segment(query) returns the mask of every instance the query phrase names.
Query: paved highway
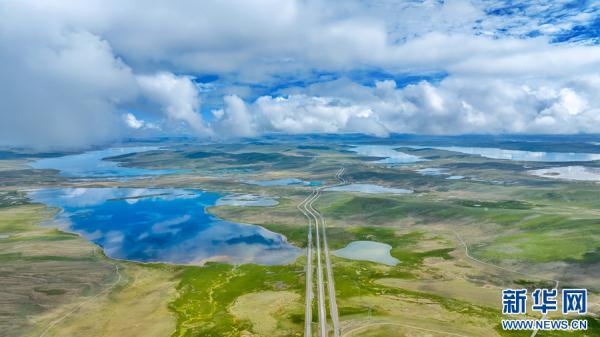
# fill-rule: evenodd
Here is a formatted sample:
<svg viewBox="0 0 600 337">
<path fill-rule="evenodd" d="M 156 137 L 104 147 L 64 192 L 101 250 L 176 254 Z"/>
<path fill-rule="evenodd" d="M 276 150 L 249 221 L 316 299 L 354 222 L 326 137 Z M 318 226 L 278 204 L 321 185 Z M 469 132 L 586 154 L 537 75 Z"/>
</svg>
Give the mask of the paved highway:
<svg viewBox="0 0 600 337">
<path fill-rule="evenodd" d="M 312 240 L 312 218 L 307 212 L 304 208 L 307 202 L 315 196 L 314 190 L 310 195 L 301 202 L 297 207 L 304 215 L 308 220 L 308 224 L 309 228 L 308 232 L 307 251 L 306 281 L 305 316 L 305 337 L 311 337 L 312 308 L 312 302 L 314 297 L 313 290 L 313 283 L 312 285 L 313 278 L 312 274 L 313 268 L 312 264 L 313 260 L 313 256 L 312 249 L 313 245 Z"/>
<path fill-rule="evenodd" d="M 314 221 L 315 227 L 315 233 L 317 252 L 317 290 L 319 326 L 319 337 L 327 337 L 327 324 L 325 304 L 325 294 L 323 276 L 323 272 L 321 254 L 321 245 L 318 214 L 311 205 L 320 197 L 321 187 L 313 191 L 314 196 L 306 203 L 304 205 L 304 209 L 310 214 Z"/>
<path fill-rule="evenodd" d="M 326 230 L 326 223 L 324 219 L 319 212 L 319 216 L 321 221 L 321 225 L 323 236 L 323 245 L 326 264 L 327 276 L 328 290 L 330 306 L 330 316 L 332 320 L 333 329 L 334 337 L 340 337 L 339 316 L 337 304 L 336 299 L 335 284 L 330 260 L 329 253 Z M 342 176 L 345 169 L 341 168 L 336 175 L 336 179 L 338 179 L 340 183 L 338 185 L 346 184 L 346 180 Z"/>
<path fill-rule="evenodd" d="M 339 317 L 335 292 L 335 284 L 330 259 L 327 240 L 326 229 L 326 223 L 322 215 L 314 208 L 313 204 L 320 196 L 322 190 L 331 186 L 324 186 L 313 190 L 311 194 L 298 205 L 298 209 L 308 218 L 309 231 L 308 236 L 307 259 L 306 303 L 305 314 L 305 337 L 311 337 L 311 312 L 313 295 L 312 276 L 312 262 L 313 257 L 312 249 L 313 245 L 312 236 L 313 222 L 315 227 L 317 254 L 317 283 L 319 330 L 319 337 L 327 337 L 327 323 L 325 303 L 325 292 L 322 262 L 321 256 L 323 255 L 325 262 L 330 313 L 334 337 L 340 337 Z M 343 178 L 344 167 L 337 171 L 335 178 L 341 183 L 332 186 L 338 186 L 348 182 Z M 322 237 L 323 254 L 321 254 L 321 235 Z"/>
</svg>

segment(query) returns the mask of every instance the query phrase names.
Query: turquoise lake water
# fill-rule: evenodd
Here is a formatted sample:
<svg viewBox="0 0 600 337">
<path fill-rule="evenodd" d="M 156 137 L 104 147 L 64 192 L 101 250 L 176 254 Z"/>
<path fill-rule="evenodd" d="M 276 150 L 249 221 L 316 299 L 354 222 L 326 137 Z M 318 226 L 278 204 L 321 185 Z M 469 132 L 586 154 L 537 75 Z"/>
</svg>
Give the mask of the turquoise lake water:
<svg viewBox="0 0 600 337">
<path fill-rule="evenodd" d="M 355 241 L 350 243 L 344 248 L 335 251 L 332 253 L 336 256 L 353 260 L 368 261 L 390 265 L 397 265 L 400 261 L 392 256 L 391 256 L 390 252 L 392 248 L 390 245 L 378 242 L 370 241 Z"/>
</svg>

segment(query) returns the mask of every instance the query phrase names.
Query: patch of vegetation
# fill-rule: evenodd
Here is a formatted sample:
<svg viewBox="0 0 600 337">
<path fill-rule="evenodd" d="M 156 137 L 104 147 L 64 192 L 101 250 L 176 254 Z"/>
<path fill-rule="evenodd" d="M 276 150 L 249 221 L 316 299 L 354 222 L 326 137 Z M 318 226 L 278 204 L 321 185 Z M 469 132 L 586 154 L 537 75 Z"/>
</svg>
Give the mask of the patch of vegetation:
<svg viewBox="0 0 600 337">
<path fill-rule="evenodd" d="M 261 226 L 271 231 L 282 234 L 287 238 L 288 242 L 294 245 L 302 248 L 306 247 L 308 240 L 308 230 L 307 226 L 302 226 L 279 224 L 263 224 Z"/>
<path fill-rule="evenodd" d="M 266 290 L 292 290 L 303 294 L 304 276 L 302 266 L 297 264 L 285 266 L 269 266 L 247 265 L 233 266 L 224 264 L 210 263 L 203 267 L 184 267 L 178 276 L 180 280 L 177 289 L 179 294 L 177 299 L 170 304 L 170 308 L 177 316 L 177 326 L 173 336 L 226 336 L 237 335 L 243 330 L 251 330 L 250 322 L 236 320 L 228 310 L 238 297 L 248 293 Z M 301 324 L 297 327 L 301 330 Z"/>
<path fill-rule="evenodd" d="M 42 293 L 43 293 L 48 296 L 53 296 L 62 295 L 66 293 L 66 290 L 62 289 L 49 289 L 41 287 L 37 287 L 33 289 L 37 292 Z"/>
<path fill-rule="evenodd" d="M 520 279 L 512 281 L 516 284 L 527 288 L 528 289 L 544 288 L 548 289 L 552 289 L 554 286 L 554 282 L 549 281 L 537 280 L 535 281 Z"/>
<path fill-rule="evenodd" d="M 0 150 L 0 160 L 16 159 L 29 158 L 48 158 L 62 156 L 69 153 L 53 152 L 42 152 L 38 153 L 34 152 L 26 152 L 12 151 Z"/>
<path fill-rule="evenodd" d="M 453 257 L 448 254 L 455 250 L 453 248 L 449 248 L 439 249 L 423 252 L 414 252 L 406 249 L 398 248 L 393 248 L 391 252 L 391 256 L 395 257 L 401 261 L 402 266 L 406 267 L 408 266 L 412 267 L 416 267 L 420 266 L 425 258 L 436 257 L 449 261 Z"/>
<path fill-rule="evenodd" d="M 7 336 L 20 336 L 31 327 L 33 317 L 55 310 L 64 303 L 74 302 L 83 296 L 92 296 L 97 294 L 109 284 L 114 282 L 115 267 L 107 262 L 103 255 L 94 253 L 97 248 L 82 238 L 47 227 L 36 226 L 37 224 L 50 218 L 54 213 L 42 205 L 24 205 L 12 207 L 0 207 L 0 233 L 3 237 L 0 241 L 0 264 L 2 268 L 1 286 L 4 292 L 12 295 L 3 299 L 0 309 L 0 330 Z"/>
<path fill-rule="evenodd" d="M 211 152 L 199 151 L 195 151 L 186 154 L 185 157 L 192 159 L 199 159 L 215 157 L 224 155 L 224 153 L 220 152 Z"/>
<path fill-rule="evenodd" d="M 587 259 L 594 258 L 594 252 L 598 246 L 598 236 L 594 236 L 593 233 L 587 233 L 583 230 L 563 231 L 559 231 L 527 232 L 502 236 L 480 248 L 476 248 L 473 252 L 477 255 L 492 259 L 496 261 L 506 259 L 521 260 L 539 262 L 546 262 L 566 260 L 575 260 L 582 261 L 589 252 Z"/>
<path fill-rule="evenodd" d="M 259 163 L 264 162 L 273 163 L 284 160 L 289 159 L 288 156 L 282 154 L 276 153 L 249 152 L 248 152 L 243 153 L 233 153 L 227 154 L 223 157 L 234 161 L 238 165 L 242 165 Z"/>
<path fill-rule="evenodd" d="M 600 190 L 593 184 L 584 183 L 552 181 L 552 188 L 528 189 L 519 190 L 514 194 L 520 198 L 530 200 L 534 202 L 548 204 L 559 207 L 571 206 L 595 208 L 600 208 Z"/>
<path fill-rule="evenodd" d="M 523 165 L 519 164 L 497 161 L 486 159 L 482 159 L 486 161 L 470 162 L 455 162 L 442 165 L 443 168 L 454 169 L 461 169 L 484 170 L 490 170 L 513 171 L 524 171 Z M 467 157 L 470 155 L 460 155 L 463 157 Z"/>
<path fill-rule="evenodd" d="M 0 191 L 0 208 L 5 207 L 17 206 L 26 204 L 29 202 L 28 201 L 24 194 L 16 191 Z"/>
<path fill-rule="evenodd" d="M 374 315 L 384 315 L 384 313 L 365 306 L 358 307 L 344 306 L 340 308 L 339 309 L 339 315 L 342 316 L 361 315 L 365 315 L 369 314 Z"/>
<path fill-rule="evenodd" d="M 221 146 L 216 145 L 188 148 L 182 150 L 160 151 L 148 151 L 112 157 L 106 159 L 122 162 L 125 166 L 151 168 L 194 169 L 221 169 L 233 166 L 241 168 L 266 169 L 292 169 L 302 167 L 306 167 L 313 158 L 309 156 L 288 155 L 280 152 L 262 152 L 270 150 L 271 145 L 260 149 L 255 144 L 251 146 L 238 145 L 234 146 L 225 145 Z M 247 152 L 239 152 L 244 149 Z M 274 147 L 275 151 L 280 150 Z"/>
<path fill-rule="evenodd" d="M 47 233 L 42 233 L 34 235 L 14 235 L 9 237 L 8 240 L 15 242 L 32 241 L 55 241 L 74 240 L 80 238 L 77 234 L 73 233 L 63 232 L 57 229 L 50 228 Z"/>
<path fill-rule="evenodd" d="M 384 269 L 374 268 L 374 263 L 358 261 L 351 261 L 336 259 L 335 267 L 334 275 L 336 291 L 336 296 L 341 299 L 361 296 L 393 293 L 394 289 L 382 286 L 374 282 L 378 279 L 387 277 L 404 278 L 414 278 L 412 273 L 400 270 L 400 268 L 390 268 Z"/>
<path fill-rule="evenodd" d="M 25 186 L 47 184 L 57 184 L 66 181 L 67 178 L 58 175 L 58 171 L 54 170 L 23 169 L 16 169 L 14 170 L 6 170 L 1 172 L 0 179 L 0 187 L 9 187 L 13 188 L 21 186 Z"/>
<path fill-rule="evenodd" d="M 599 260 L 597 252 L 599 248 L 600 228 L 600 221 L 594 218 L 590 219 L 573 218 L 562 215 L 542 214 L 534 214 L 521 219 L 512 226 L 513 230 L 510 234 L 500 235 L 490 242 L 475 248 L 473 252 L 479 255 L 498 261 L 504 259 L 523 260 L 537 262 L 566 261 L 581 263 L 593 263 Z"/>
<path fill-rule="evenodd" d="M 574 262 L 586 264 L 595 264 L 600 262 L 600 247 L 599 249 L 598 247 L 593 250 L 585 253 L 581 258 L 582 259 L 572 260 L 574 259 L 569 260 L 570 262 Z"/>
<path fill-rule="evenodd" d="M 20 261 L 27 262 L 33 262 L 56 261 L 93 261 L 96 259 L 92 256 L 72 256 L 50 255 L 25 255 L 19 252 L 17 253 L 6 253 L 0 254 L 0 262 L 4 263 Z"/>
<path fill-rule="evenodd" d="M 351 263 L 337 263 L 335 267 L 336 296 L 341 300 L 353 297 L 394 295 L 417 300 L 428 300 L 438 303 L 447 310 L 463 314 L 484 317 L 490 319 L 494 319 L 499 317 L 498 311 L 488 308 L 475 305 L 468 302 L 437 295 L 393 287 L 388 287 L 375 282 L 377 279 L 390 277 L 397 278 L 414 278 L 410 273 L 400 271 L 398 268 L 391 268 L 384 270 L 378 268 L 374 268 L 373 264 L 358 262 Z M 345 310 L 344 306 L 340 306 L 340 313 Z M 350 314 L 354 314 L 353 307 L 349 309 Z"/>
<path fill-rule="evenodd" d="M 332 149 L 331 147 L 323 145 L 301 145 L 297 146 L 298 149 L 311 150 L 328 150 Z"/>
<path fill-rule="evenodd" d="M 402 182 L 402 187 L 406 188 L 421 189 L 435 186 L 438 187 L 451 183 L 446 180 L 444 176 L 425 176 L 411 170 L 393 170 L 380 168 L 376 170 L 367 170 L 361 169 L 352 171 L 347 173 L 348 178 L 353 181 L 370 182 L 383 183 L 388 184 L 391 182 Z"/>
<path fill-rule="evenodd" d="M 362 218 L 368 218 L 371 224 L 377 224 L 389 220 L 404 218 L 407 214 L 399 202 L 391 198 L 375 197 L 351 196 L 334 202 L 325 208 L 323 208 L 323 212 L 326 217 L 331 217 L 335 219 L 342 219 L 346 217 L 353 217 L 358 216 Z"/>
<path fill-rule="evenodd" d="M 466 207 L 481 207 L 486 208 L 509 209 L 516 209 L 521 210 L 530 209 L 534 206 L 527 202 L 516 200 L 489 201 L 462 200 L 459 200 L 454 203 Z"/>
</svg>

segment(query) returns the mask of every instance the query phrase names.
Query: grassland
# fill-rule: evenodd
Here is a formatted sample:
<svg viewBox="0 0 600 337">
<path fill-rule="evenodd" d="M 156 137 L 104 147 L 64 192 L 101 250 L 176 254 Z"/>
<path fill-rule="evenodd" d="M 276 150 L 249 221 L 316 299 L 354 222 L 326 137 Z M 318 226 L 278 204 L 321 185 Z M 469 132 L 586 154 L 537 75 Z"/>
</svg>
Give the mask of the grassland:
<svg viewBox="0 0 600 337">
<path fill-rule="evenodd" d="M 100 256 L 97 249 L 78 236 L 60 232 L 54 229 L 36 226 L 34 225 L 48 219 L 53 215 L 52 211 L 41 205 L 20 205 L 0 208 L 0 282 L 2 286 L 2 305 L 0 305 L 0 325 L 7 336 L 21 336 L 31 325 L 28 317 L 39 315 L 83 296 L 91 296 L 101 291 L 105 283 L 110 281 L 114 275 L 113 267 Z"/>
<path fill-rule="evenodd" d="M 423 177 L 404 167 L 385 167 L 350 163 L 346 164 L 349 180 L 382 184 L 387 186 L 416 189 L 416 194 L 402 196 L 337 193 L 325 192 L 317 204 L 327 220 L 330 246 L 335 249 L 355 240 L 373 240 L 393 245 L 392 255 L 402 261 L 397 267 L 384 267 L 371 263 L 334 259 L 338 304 L 347 330 L 366 335 L 393 331 L 397 333 L 434 335 L 443 333 L 418 329 L 428 327 L 418 316 L 432 317 L 433 309 L 424 304 L 430 301 L 443 309 L 438 316 L 448 317 L 466 311 L 469 317 L 453 317 L 460 322 L 468 321 L 475 326 L 491 326 L 492 330 L 478 331 L 454 327 L 456 333 L 468 335 L 511 335 L 499 330 L 498 302 L 500 289 L 507 286 L 552 287 L 551 279 L 560 279 L 565 286 L 578 285 L 598 291 L 598 248 L 600 240 L 599 206 L 600 192 L 594 184 L 546 181 L 524 175 L 522 166 L 464 156 L 461 163 L 453 156 L 437 156 L 430 150 L 431 166 L 452 168 L 458 174 L 477 176 L 472 180 L 450 182 L 441 177 Z M 306 246 L 306 230 L 292 207 L 302 199 L 297 194 L 286 191 L 286 202 L 270 209 L 217 207 L 210 210 L 222 218 L 259 224 L 273 231 L 285 234 L 291 242 L 300 246 Z M 370 313 L 375 324 L 367 329 L 352 330 L 354 325 L 361 327 L 368 323 L 358 322 Z M 357 305 L 356 299 L 373 296 L 373 308 L 366 304 Z M 438 325 L 442 331 L 456 323 L 442 320 Z M 462 240 L 466 241 L 471 256 L 465 256 Z M 392 303 L 403 303 L 404 309 L 391 309 Z M 282 191 L 271 189 L 265 192 L 281 196 Z M 563 335 L 559 333 L 539 333 L 540 336 Z M 406 315 L 410 306 L 418 315 Z M 404 292 L 410 293 L 415 298 L 407 299 Z M 412 326 L 393 325 L 400 321 Z M 451 300 L 453 304 L 444 306 L 444 300 Z M 471 258 L 487 261 L 488 266 Z M 590 324 L 597 324 L 597 320 L 590 317 Z M 596 335 L 595 329 L 587 335 Z"/>
<path fill-rule="evenodd" d="M 177 286 L 178 298 L 170 304 L 170 309 L 178 316 L 176 329 L 173 336 L 229 336 L 255 334 L 259 333 L 273 324 L 268 317 L 264 318 L 267 322 L 261 321 L 256 324 L 257 316 L 248 314 L 248 307 L 256 309 L 259 303 L 264 303 L 264 296 L 271 298 L 294 298 L 283 310 L 278 306 L 271 311 L 271 315 L 278 311 L 283 313 L 277 317 L 277 326 L 281 326 L 286 335 L 296 335 L 302 331 L 303 305 L 296 299 L 303 294 L 303 272 L 302 265 L 298 264 L 268 267 L 253 265 L 234 266 L 222 264 L 209 264 L 203 267 L 186 267 L 179 276 L 180 280 Z"/>
<path fill-rule="evenodd" d="M 51 218 L 55 211 L 40 205 L 33 205 L 21 200 L 18 206 L 12 204 L 19 194 L 7 192 L 12 198 L 0 208 L 0 283 L 2 287 L 0 299 L 0 330 L 3 336 L 137 336 L 166 336 L 174 330 L 175 320 L 167 305 L 175 296 L 173 273 L 170 267 L 155 267 L 112 261 L 103 256 L 102 251 L 79 236 L 48 227 L 43 227 L 36 225 Z"/>
<path fill-rule="evenodd" d="M 233 316 L 240 320 L 245 320 L 250 322 L 251 328 L 254 332 L 244 331 L 242 335 L 250 336 L 254 335 L 259 336 L 283 336 L 300 335 L 300 331 L 297 320 L 303 300 L 302 296 L 296 293 L 288 291 L 263 291 L 241 295 L 229 309 Z M 261 311 L 256 309 L 261 307 Z M 292 316 L 295 320 L 291 320 Z"/>
<path fill-rule="evenodd" d="M 401 261 L 396 267 L 332 257 L 334 275 L 343 336 L 520 336 L 500 331 L 499 291 L 506 287 L 551 287 L 555 278 L 563 284 L 590 288 L 590 329 L 585 336 L 599 336 L 600 244 L 600 191 L 597 184 L 563 182 L 528 176 L 522 164 L 425 149 L 401 149 L 430 159 L 414 165 L 388 166 L 370 163 L 374 158 L 356 156 L 341 145 L 256 143 L 205 145 L 172 144 L 170 150 L 114 157 L 126 166 L 186 169 L 192 171 L 140 180 L 120 181 L 69 181 L 52 171 L 30 170 L 23 167 L 23 158 L 11 158 L 0 174 L 0 276 L 1 287 L 0 330 L 7 336 L 240 336 L 301 336 L 303 331 L 304 258 L 285 266 L 230 265 L 211 263 L 201 266 L 178 266 L 114 261 L 103 256 L 99 248 L 74 235 L 35 225 L 51 218 L 56 210 L 30 204 L 19 190 L 31 187 L 62 185 L 81 186 L 175 187 L 207 189 L 227 193 L 253 193 L 276 197 L 280 204 L 273 207 L 211 207 L 208 211 L 226 220 L 255 224 L 285 235 L 295 246 L 306 247 L 307 221 L 295 207 L 310 191 L 304 186 L 257 187 L 239 182 L 248 179 L 265 180 L 292 177 L 329 184 L 337 168 L 344 166 L 350 181 L 416 190 L 412 195 L 375 195 L 326 191 L 315 205 L 326 217 L 330 248 L 338 249 L 355 240 L 372 240 L 392 245 L 392 255 Z M 468 178 L 451 182 L 443 176 L 422 176 L 414 170 L 425 167 L 441 167 Z M 571 336 L 576 334 L 543 333 L 537 336 Z"/>
<path fill-rule="evenodd" d="M 102 290 L 92 295 L 84 296 L 35 318 L 35 327 L 28 332 L 26 336 L 99 336 L 168 336 L 174 331 L 176 322 L 174 314 L 168 309 L 168 304 L 176 297 L 174 274 L 174 268 L 167 266 L 150 266 L 127 263 L 119 263 L 118 273 L 111 283 L 105 284 Z"/>
<path fill-rule="evenodd" d="M 436 194 L 413 196 L 382 196 L 352 195 L 337 193 L 326 193 L 318 203 L 331 226 L 332 243 L 335 247 L 337 239 L 344 240 L 351 233 L 340 229 L 346 227 L 360 227 L 364 225 L 395 228 L 423 227 L 444 222 L 452 222 L 460 230 L 470 227 L 487 232 L 491 240 L 475 250 L 475 254 L 497 260 L 506 259 L 517 259 L 533 262 L 544 262 L 561 260 L 588 263 L 600 262 L 594 258 L 600 237 L 600 222 L 594 209 L 570 209 L 564 206 L 559 208 L 551 204 L 544 204 L 538 199 L 533 202 L 522 200 L 481 200 L 450 198 L 442 199 Z M 288 236 L 291 242 L 304 246 L 306 233 L 304 229 L 296 224 L 301 220 L 287 200 L 267 213 L 259 209 L 232 207 L 218 207 L 211 210 L 221 217 L 238 221 L 248 221 L 262 225 L 271 230 L 281 232 Z M 360 232 L 351 235 L 350 239 L 361 239 Z M 574 248 L 570 243 L 578 242 Z"/>
</svg>

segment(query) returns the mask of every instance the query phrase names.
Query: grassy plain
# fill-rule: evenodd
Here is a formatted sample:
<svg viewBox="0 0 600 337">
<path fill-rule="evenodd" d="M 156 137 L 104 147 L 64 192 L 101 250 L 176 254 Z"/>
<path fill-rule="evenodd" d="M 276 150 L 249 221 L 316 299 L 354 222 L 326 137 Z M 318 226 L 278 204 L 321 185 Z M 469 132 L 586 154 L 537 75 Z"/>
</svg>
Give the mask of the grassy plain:
<svg viewBox="0 0 600 337">
<path fill-rule="evenodd" d="M 306 247 L 307 221 L 295 207 L 311 192 L 308 186 L 282 186 L 262 187 L 241 183 L 247 179 L 264 180 L 292 177 L 331 184 L 336 170 L 344 165 L 349 181 L 413 189 L 413 194 L 401 195 L 325 192 L 315 205 L 327 220 L 329 245 L 336 250 L 355 240 L 372 240 L 392 245 L 391 255 L 402 261 L 396 267 L 332 257 L 334 275 L 343 336 L 520 336 L 500 331 L 500 289 L 507 287 L 551 287 L 556 278 L 564 285 L 590 288 L 590 330 L 583 335 L 541 332 L 537 336 L 599 336 L 600 246 L 600 193 L 599 184 L 564 182 L 529 176 L 524 164 L 427 149 L 401 149 L 429 160 L 415 164 L 395 166 L 372 164 L 374 158 L 355 156 L 346 146 L 336 145 L 256 142 L 244 144 L 197 145 L 175 143 L 170 149 L 113 158 L 133 167 L 186 169 L 190 171 L 147 179 L 123 181 L 90 181 L 66 180 L 52 171 L 26 170 L 19 160 L 11 159 L 0 173 L 0 284 L 1 288 L 0 329 L 8 336 L 85 336 L 301 336 L 303 332 L 305 257 L 285 266 L 230 265 L 211 263 L 201 266 L 177 266 L 112 261 L 101 254 L 101 250 L 78 236 L 35 225 L 50 218 L 56 211 L 28 203 L 21 192 L 24 188 L 60 185 L 81 186 L 175 187 L 207 189 L 227 193 L 252 193 L 276 197 L 280 204 L 273 207 L 212 206 L 208 211 L 226 220 L 260 225 L 283 234 L 296 246 Z M 445 176 L 422 176 L 414 170 L 426 167 L 444 167 L 465 180 L 447 180 Z M 532 163 L 530 168 L 542 168 L 546 164 Z"/>
<path fill-rule="evenodd" d="M 97 249 L 75 235 L 60 232 L 54 229 L 34 226 L 38 223 L 48 219 L 53 215 L 52 211 L 41 205 L 23 205 L 17 206 L 0 207 L 0 277 L 2 305 L 0 305 L 0 325 L 7 336 L 19 336 L 32 324 L 28 318 L 43 313 L 64 303 L 68 303 L 79 297 L 97 293 L 112 276 L 114 269 L 99 256 Z"/>
</svg>

